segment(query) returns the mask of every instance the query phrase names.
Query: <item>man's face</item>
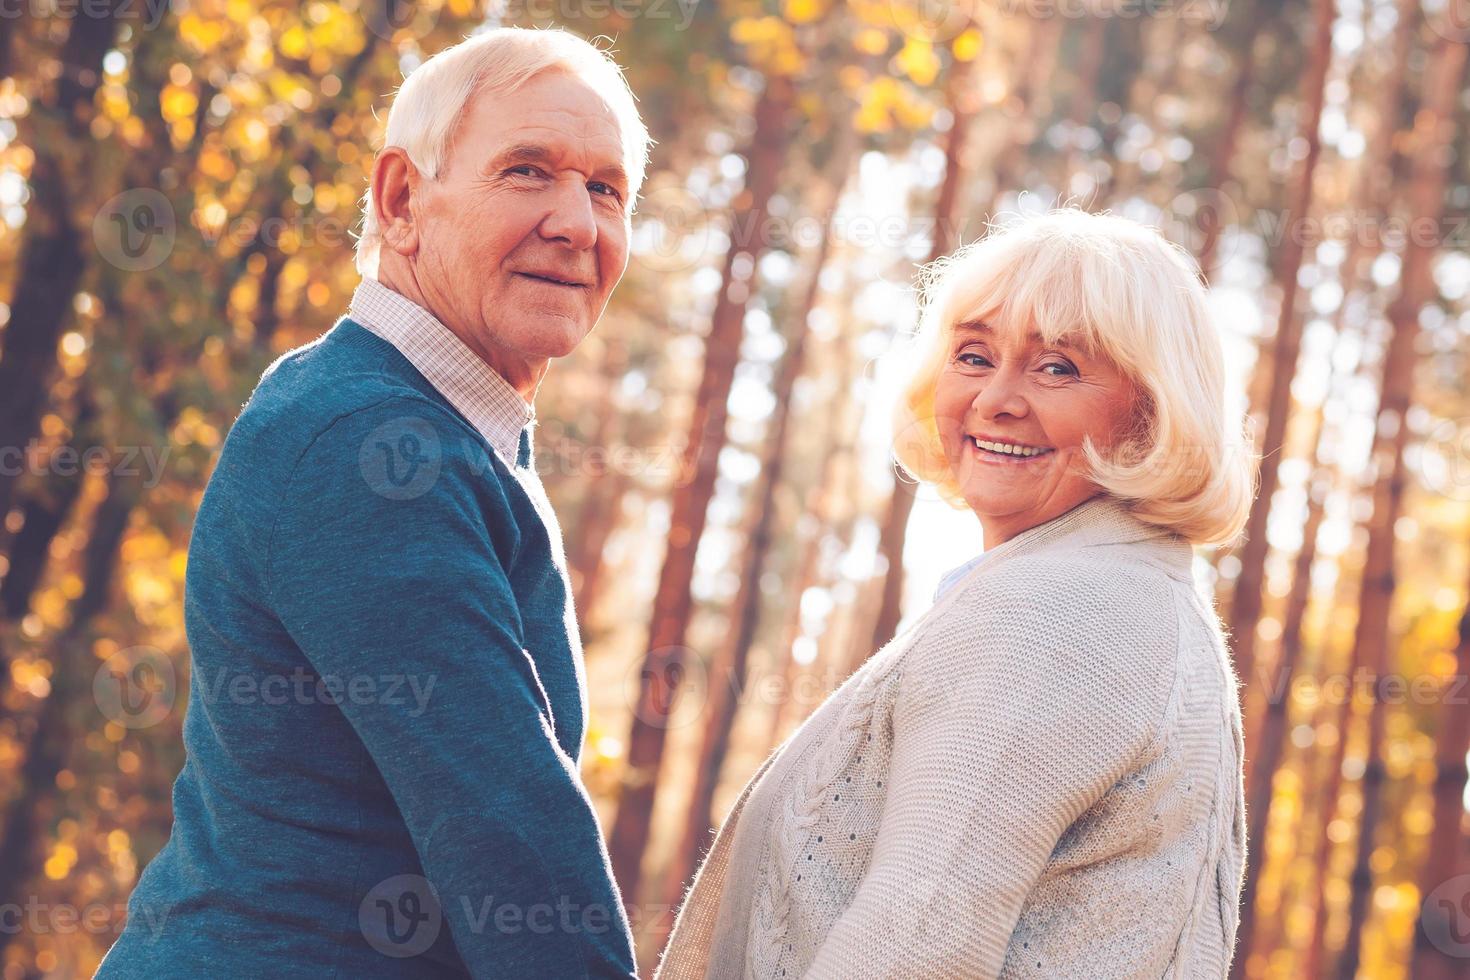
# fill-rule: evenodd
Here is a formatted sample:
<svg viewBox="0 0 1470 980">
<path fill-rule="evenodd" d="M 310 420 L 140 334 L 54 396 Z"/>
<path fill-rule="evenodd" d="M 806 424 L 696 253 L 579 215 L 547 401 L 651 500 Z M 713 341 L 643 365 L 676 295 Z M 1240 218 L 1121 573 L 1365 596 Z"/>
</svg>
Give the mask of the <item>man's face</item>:
<svg viewBox="0 0 1470 980">
<path fill-rule="evenodd" d="M 592 330 L 627 265 L 630 222 L 629 181 L 624 169 L 623 137 L 615 114 L 585 82 L 564 71 L 550 70 L 535 76 L 509 95 L 476 94 L 462 115 L 438 180 L 419 180 L 413 206 L 419 241 L 414 274 L 431 310 L 491 363 L 508 358 L 536 361 L 565 356 Z"/>
</svg>

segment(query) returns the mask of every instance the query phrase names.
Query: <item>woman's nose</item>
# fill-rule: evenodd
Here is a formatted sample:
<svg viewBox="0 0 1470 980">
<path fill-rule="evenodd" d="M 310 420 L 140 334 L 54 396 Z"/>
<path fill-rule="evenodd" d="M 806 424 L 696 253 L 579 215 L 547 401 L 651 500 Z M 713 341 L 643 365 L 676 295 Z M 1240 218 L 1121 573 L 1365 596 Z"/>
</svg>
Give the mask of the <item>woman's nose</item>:
<svg viewBox="0 0 1470 980">
<path fill-rule="evenodd" d="M 988 419 L 1004 415 L 1019 418 L 1029 413 L 1029 406 L 1023 386 L 1024 380 L 1019 369 L 1002 368 L 987 378 L 973 400 L 971 408 L 973 413 L 981 418 Z"/>
</svg>

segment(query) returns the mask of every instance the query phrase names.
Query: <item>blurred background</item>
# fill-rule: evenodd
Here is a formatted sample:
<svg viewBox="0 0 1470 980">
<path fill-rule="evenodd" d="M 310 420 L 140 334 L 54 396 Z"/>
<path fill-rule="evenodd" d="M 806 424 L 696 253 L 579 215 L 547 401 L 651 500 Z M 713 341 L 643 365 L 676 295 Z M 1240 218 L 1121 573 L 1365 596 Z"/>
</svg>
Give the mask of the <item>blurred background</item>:
<svg viewBox="0 0 1470 980">
<path fill-rule="evenodd" d="M 390 93 L 424 58 L 485 25 L 564 26 L 615 50 L 657 143 L 635 223 L 633 262 L 598 329 L 541 387 L 538 466 L 563 523 L 594 701 L 583 772 L 599 808 L 646 967 L 650 968 L 702 845 L 760 760 L 868 655 L 929 603 L 940 574 L 981 550 L 979 523 L 894 474 L 887 398 L 914 315 L 915 266 L 983 234 L 988 219 L 1070 203 L 1150 221 L 1198 257 L 1228 352 L 1236 407 L 1251 413 L 1263 485 L 1243 546 L 1197 557 L 1198 576 L 1232 631 L 1246 709 L 1251 860 L 1235 970 L 1243 977 L 1470 977 L 1470 822 L 1466 818 L 1470 651 L 1470 168 L 1467 163 L 1469 5 L 1462 0 L 516 0 L 248 2 L 244 0 L 12 0 L 0 9 L 0 917 L 2 978 L 89 976 L 123 924 L 127 894 L 168 833 L 189 672 L 181 593 L 192 518 L 222 440 L 265 365 L 333 324 L 355 288 L 351 236 Z"/>
</svg>

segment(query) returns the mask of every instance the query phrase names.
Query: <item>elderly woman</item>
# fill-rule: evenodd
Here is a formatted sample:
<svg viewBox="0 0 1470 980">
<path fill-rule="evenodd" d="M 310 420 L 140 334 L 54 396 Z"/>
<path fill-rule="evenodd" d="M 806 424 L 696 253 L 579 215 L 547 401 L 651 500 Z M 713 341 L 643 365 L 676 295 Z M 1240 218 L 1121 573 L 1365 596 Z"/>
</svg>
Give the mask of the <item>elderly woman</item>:
<svg viewBox="0 0 1470 980">
<path fill-rule="evenodd" d="M 659 978 L 765 978 L 1224 977 L 1232 956 L 1245 851 L 1241 729 L 1236 680 L 1217 616 L 1192 579 L 1192 546 L 1231 542 L 1243 527 L 1253 491 L 1254 465 L 1239 419 L 1226 411 L 1222 350 L 1191 259 L 1152 230 L 1126 220 L 1067 210 L 1015 223 L 938 264 L 928 282 L 913 374 L 901 406 L 897 456 L 907 471 L 973 511 L 984 530 L 984 558 L 958 571 L 932 607 L 843 684 L 756 773 L 730 812 L 681 910 L 658 972 Z"/>
</svg>

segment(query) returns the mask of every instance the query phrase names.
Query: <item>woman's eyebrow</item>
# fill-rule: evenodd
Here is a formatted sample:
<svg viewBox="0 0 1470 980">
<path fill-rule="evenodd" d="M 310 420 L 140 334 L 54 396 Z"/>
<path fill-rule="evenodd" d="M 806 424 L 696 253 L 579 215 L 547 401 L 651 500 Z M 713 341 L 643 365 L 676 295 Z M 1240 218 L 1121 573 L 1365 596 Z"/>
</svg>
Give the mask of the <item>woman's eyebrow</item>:
<svg viewBox="0 0 1470 980">
<path fill-rule="evenodd" d="M 990 335 L 994 333 L 993 328 L 982 320 L 969 320 L 955 324 L 955 331 Z M 1070 335 L 1064 335 L 1056 340 L 1051 346 L 1060 347 L 1079 354 L 1086 354 L 1084 346 L 1076 339 Z M 1026 336 L 1027 340 L 1039 344 L 1046 343 L 1045 339 L 1036 331 L 1031 331 Z"/>
</svg>

